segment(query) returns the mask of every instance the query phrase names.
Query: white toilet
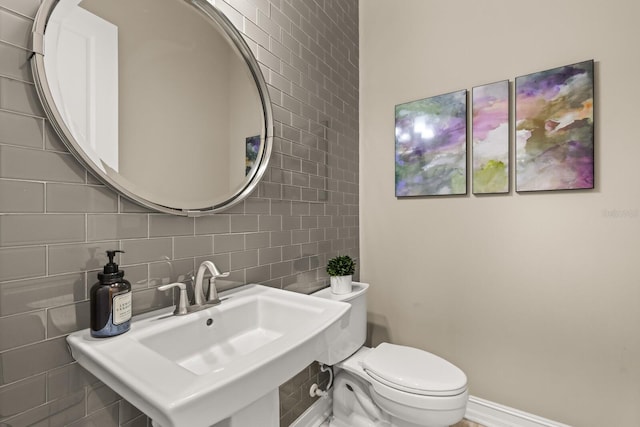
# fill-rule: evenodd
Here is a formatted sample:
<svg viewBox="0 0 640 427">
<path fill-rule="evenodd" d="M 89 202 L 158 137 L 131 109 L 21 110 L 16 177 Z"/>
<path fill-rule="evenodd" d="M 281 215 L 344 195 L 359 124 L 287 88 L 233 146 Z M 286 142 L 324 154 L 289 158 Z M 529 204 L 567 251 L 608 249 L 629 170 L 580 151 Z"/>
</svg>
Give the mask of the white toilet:
<svg viewBox="0 0 640 427">
<path fill-rule="evenodd" d="M 420 349 L 386 343 L 381 344 L 374 348 L 363 347 L 366 336 L 366 294 L 369 284 L 353 282 L 353 292 L 342 295 L 332 294 L 328 287 L 313 294 L 314 296 L 347 302 L 352 305 L 348 325 L 337 339 L 329 344 L 326 364 L 334 366 L 335 378 L 333 388 L 333 416 L 330 422 L 330 427 L 443 427 L 453 425 L 463 418 L 468 400 L 467 377 L 461 370 L 446 360 Z"/>
</svg>

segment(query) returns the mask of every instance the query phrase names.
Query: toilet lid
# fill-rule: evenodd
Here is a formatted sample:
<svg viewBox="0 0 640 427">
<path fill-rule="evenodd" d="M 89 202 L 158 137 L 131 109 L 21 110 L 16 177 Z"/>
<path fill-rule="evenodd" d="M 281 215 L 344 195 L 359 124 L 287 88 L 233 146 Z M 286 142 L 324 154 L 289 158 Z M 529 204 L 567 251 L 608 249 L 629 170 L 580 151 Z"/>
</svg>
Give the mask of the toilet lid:
<svg viewBox="0 0 640 427">
<path fill-rule="evenodd" d="M 463 393 L 467 387 L 467 379 L 464 372 L 449 362 L 435 355 L 419 349 L 386 343 L 382 343 L 370 352 L 365 358 L 362 365 L 366 373 L 376 380 L 392 388 L 416 394 L 435 396 L 449 396 Z"/>
</svg>

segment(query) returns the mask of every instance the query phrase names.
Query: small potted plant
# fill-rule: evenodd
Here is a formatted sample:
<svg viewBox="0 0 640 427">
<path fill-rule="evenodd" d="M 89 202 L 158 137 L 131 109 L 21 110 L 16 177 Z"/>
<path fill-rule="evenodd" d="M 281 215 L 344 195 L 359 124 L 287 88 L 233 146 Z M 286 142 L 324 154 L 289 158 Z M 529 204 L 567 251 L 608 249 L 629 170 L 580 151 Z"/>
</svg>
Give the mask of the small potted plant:
<svg viewBox="0 0 640 427">
<path fill-rule="evenodd" d="M 344 294 L 352 292 L 352 276 L 355 271 L 355 262 L 349 255 L 339 255 L 329 260 L 327 264 L 326 270 L 330 277 L 331 288 L 331 292 L 335 294 Z"/>
</svg>

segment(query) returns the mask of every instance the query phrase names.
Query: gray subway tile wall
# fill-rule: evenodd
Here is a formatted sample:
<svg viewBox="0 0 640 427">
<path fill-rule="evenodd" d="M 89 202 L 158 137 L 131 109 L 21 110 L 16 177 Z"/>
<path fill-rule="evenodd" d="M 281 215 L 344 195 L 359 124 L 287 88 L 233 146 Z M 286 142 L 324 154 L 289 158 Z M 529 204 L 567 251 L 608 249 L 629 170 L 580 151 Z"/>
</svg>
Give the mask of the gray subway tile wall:
<svg viewBox="0 0 640 427">
<path fill-rule="evenodd" d="M 188 280 L 203 260 L 213 260 L 223 271 L 231 270 L 231 275 L 219 284 L 223 290 L 244 283 L 261 283 L 306 294 L 327 284 L 324 266 L 328 257 L 344 252 L 358 258 L 358 0 L 214 0 L 216 4 L 242 33 L 258 60 L 267 82 L 274 114 L 275 132 L 272 161 L 256 191 L 247 200 L 218 215 L 195 218 L 176 217 L 155 213 L 124 198 L 100 183 L 73 158 L 48 123 L 36 93 L 29 64 L 30 30 L 41 0 L 0 0 L 0 426 L 149 426 L 147 417 L 74 362 L 65 343 L 66 334 L 88 326 L 88 292 L 106 258 L 104 251 L 113 248 L 127 251 L 118 259 L 133 287 L 133 309 L 136 314 L 173 304 L 173 295 L 155 290 L 161 284 Z M 313 402 L 307 392 L 312 383 L 326 384 L 326 378 L 313 363 L 280 387 L 281 425 L 287 426 Z"/>
<path fill-rule="evenodd" d="M 7 213 L 37 213 L 44 212 L 44 203 L 45 187 L 43 183 L 22 181 L 2 180 L 0 183 L 0 211 Z"/>
<path fill-rule="evenodd" d="M 37 148 L 43 148 L 44 142 L 43 137 L 44 121 L 42 118 L 17 115 L 13 113 L 0 110 L 0 143 L 4 143 L 19 146 Z M 29 57 L 26 53 L 20 60 L 11 66 L 16 67 L 28 68 L 23 66 Z M 2 67 L 8 67 L 10 63 L 5 63 L 3 56 Z M 0 72 L 4 72 L 4 69 L 0 69 Z M 2 54 L 3 50 L 0 50 L 0 54 Z"/>
<path fill-rule="evenodd" d="M 48 183 L 46 187 L 47 212 L 54 213 L 86 212 L 99 213 L 116 213 L 118 210 L 118 201 L 117 194 L 103 186 Z"/>
</svg>

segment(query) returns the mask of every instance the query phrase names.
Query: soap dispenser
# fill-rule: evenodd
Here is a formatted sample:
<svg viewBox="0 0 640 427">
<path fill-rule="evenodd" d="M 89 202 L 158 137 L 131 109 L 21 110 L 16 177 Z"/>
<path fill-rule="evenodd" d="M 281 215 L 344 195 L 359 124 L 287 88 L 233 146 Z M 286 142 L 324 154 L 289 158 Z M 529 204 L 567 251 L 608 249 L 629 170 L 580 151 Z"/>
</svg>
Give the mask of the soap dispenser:
<svg viewBox="0 0 640 427">
<path fill-rule="evenodd" d="M 98 273 L 98 282 L 93 285 L 90 291 L 90 332 L 93 337 L 112 337 L 127 332 L 130 328 L 130 321 L 132 313 L 131 284 L 124 278 L 124 271 L 120 270 L 114 261 L 115 253 L 125 253 L 120 250 L 106 250 L 109 261 L 103 268 L 103 272 Z"/>
</svg>

